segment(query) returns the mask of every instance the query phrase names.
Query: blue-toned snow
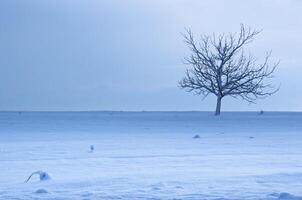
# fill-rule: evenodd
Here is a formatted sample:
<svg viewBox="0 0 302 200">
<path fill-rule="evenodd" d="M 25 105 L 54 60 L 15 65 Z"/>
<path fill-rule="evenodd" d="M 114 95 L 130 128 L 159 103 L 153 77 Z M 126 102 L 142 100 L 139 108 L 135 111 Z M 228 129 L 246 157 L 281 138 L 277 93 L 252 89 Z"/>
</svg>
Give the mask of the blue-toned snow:
<svg viewBox="0 0 302 200">
<path fill-rule="evenodd" d="M 239 113 L 224 113 L 219 117 L 215 117 L 212 113 L 206 112 L 0 112 L 0 199 L 71 199 L 99 199 L 103 200 L 114 199 L 126 199 L 130 200 L 143 199 L 182 199 L 186 200 L 219 199 L 233 199 L 302 200 L 302 113 L 291 113 L 265 112 L 263 116 L 255 112 Z M 38 177 L 34 177 L 27 183 L 23 183 L 31 173 L 39 170 L 47 172 L 51 177 L 50 181 L 39 182 Z M 94 152 L 90 152 L 90 145 L 94 145 Z M 201 137 L 195 139 L 196 134 Z"/>
</svg>

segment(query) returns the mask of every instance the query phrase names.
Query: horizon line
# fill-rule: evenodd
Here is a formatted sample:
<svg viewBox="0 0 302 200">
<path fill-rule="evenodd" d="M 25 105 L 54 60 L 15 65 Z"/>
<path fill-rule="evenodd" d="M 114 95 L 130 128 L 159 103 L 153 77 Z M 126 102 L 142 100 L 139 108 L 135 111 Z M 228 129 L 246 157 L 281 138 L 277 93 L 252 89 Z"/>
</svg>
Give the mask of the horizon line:
<svg viewBox="0 0 302 200">
<path fill-rule="evenodd" d="M 212 113 L 216 112 L 212 110 L 0 110 L 0 112 L 42 112 L 137 112 L 135 113 L 142 112 L 214 112 Z M 293 113 L 297 113 L 302 112 L 301 110 L 296 111 L 284 110 L 242 110 L 224 110 L 226 111 L 222 111 L 222 113 L 239 112 L 258 112 L 262 111 L 267 112 L 274 112 Z"/>
</svg>

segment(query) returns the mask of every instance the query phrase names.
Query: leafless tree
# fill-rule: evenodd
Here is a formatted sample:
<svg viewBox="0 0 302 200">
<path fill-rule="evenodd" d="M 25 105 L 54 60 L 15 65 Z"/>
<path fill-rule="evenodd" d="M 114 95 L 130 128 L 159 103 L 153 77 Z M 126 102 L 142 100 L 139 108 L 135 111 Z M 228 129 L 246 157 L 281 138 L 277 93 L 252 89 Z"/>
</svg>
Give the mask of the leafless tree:
<svg viewBox="0 0 302 200">
<path fill-rule="evenodd" d="M 239 33 L 222 34 L 217 36 L 214 33 L 212 36 L 204 35 L 201 36 L 199 41 L 196 41 L 191 30 L 186 28 L 186 34 L 183 34 L 185 41 L 189 48 L 191 53 L 189 57 L 185 58 L 185 63 L 191 66 L 186 72 L 185 77 L 179 82 L 179 86 L 185 89 L 189 92 L 193 92 L 198 95 L 200 95 L 204 98 L 213 93 L 217 98 L 217 102 L 215 115 L 219 115 L 221 108 L 221 102 L 224 96 L 230 96 L 235 98 L 239 97 L 253 104 L 258 98 L 264 98 L 273 94 L 280 89 L 266 82 L 267 80 L 272 78 L 275 70 L 279 62 L 270 65 L 269 60 L 272 53 L 267 53 L 263 63 L 259 64 L 256 63 L 257 60 L 250 54 L 245 53 L 244 48 L 247 44 L 251 43 L 260 32 L 242 25 Z"/>
</svg>

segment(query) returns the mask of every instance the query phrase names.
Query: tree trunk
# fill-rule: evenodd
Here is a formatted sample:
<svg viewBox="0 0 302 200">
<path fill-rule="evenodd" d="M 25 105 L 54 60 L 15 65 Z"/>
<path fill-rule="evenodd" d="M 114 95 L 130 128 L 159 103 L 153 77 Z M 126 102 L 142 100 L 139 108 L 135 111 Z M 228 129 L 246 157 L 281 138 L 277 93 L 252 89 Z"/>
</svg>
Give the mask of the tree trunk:
<svg viewBox="0 0 302 200">
<path fill-rule="evenodd" d="M 221 107 L 221 103 L 222 97 L 218 96 L 217 97 L 217 101 L 215 115 L 217 115 L 215 116 L 220 115 Z"/>
</svg>

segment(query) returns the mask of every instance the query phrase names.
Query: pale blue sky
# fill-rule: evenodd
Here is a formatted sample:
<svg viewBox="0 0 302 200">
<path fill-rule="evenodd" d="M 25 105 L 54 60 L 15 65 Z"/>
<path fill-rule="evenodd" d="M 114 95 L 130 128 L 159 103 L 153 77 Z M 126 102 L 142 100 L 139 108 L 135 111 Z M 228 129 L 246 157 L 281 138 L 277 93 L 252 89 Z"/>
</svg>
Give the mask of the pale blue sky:
<svg viewBox="0 0 302 200">
<path fill-rule="evenodd" d="M 223 100 L 223 110 L 278 110 L 301 111 L 302 107 L 302 36 L 302 2 L 298 0 L 255 0 L 251 1 L 233 0 L 151 0 L 110 0 L 106 1 L 96 0 L 26 0 L 1 0 L 0 8 L 0 110 L 214 110 L 215 99 L 211 97 L 203 101 L 198 97 L 179 89 L 176 84 L 182 76 L 186 66 L 182 64 L 183 58 L 189 53 L 180 34 L 186 27 L 191 27 L 195 33 L 229 32 L 238 30 L 241 22 L 264 31 L 249 48 L 261 61 L 266 50 L 273 50 L 273 58 L 281 61 L 275 80 L 276 85 L 281 83 L 281 89 L 278 94 L 260 101 L 254 106 L 243 101 L 227 98 Z"/>
</svg>

